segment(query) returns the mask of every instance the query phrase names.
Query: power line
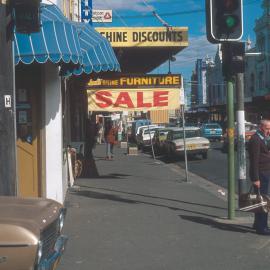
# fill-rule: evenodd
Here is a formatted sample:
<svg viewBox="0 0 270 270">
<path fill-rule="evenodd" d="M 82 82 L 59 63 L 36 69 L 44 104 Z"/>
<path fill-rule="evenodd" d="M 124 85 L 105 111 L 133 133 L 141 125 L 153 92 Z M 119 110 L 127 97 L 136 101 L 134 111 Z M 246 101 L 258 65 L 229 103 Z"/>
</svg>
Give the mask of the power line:
<svg viewBox="0 0 270 270">
<path fill-rule="evenodd" d="M 155 17 L 161 22 L 163 26 L 168 27 L 168 28 L 171 27 L 167 22 L 162 19 L 154 9 L 147 4 L 146 0 L 143 0 L 143 2 L 146 6 L 148 9 L 149 7 L 149 9 L 154 17 Z"/>
<path fill-rule="evenodd" d="M 188 10 L 184 11 L 180 11 L 164 13 L 159 13 L 159 16 L 165 17 L 181 15 L 186 15 L 190 14 L 201 13 L 205 12 L 205 9 L 203 8 L 199 8 L 201 9 Z M 128 19 L 145 18 L 154 16 L 151 14 L 142 14 L 140 15 L 136 15 L 122 16 L 122 18 Z M 244 4 L 246 7 L 246 5 L 250 5 L 258 2 L 258 0 L 252 0 L 249 2 Z M 150 11 L 153 12 L 153 10 Z"/>
</svg>

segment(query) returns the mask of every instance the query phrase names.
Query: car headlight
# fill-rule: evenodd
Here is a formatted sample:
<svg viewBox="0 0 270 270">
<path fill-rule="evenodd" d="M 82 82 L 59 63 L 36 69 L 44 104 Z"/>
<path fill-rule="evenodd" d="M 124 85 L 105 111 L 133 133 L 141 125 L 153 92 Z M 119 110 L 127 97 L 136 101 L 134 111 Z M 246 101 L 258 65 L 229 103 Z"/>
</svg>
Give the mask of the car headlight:
<svg viewBox="0 0 270 270">
<path fill-rule="evenodd" d="M 40 241 L 38 242 L 37 257 L 37 264 L 39 264 L 41 260 L 43 253 L 43 245 L 42 241 Z"/>
<path fill-rule="evenodd" d="M 58 220 L 59 232 L 61 232 L 63 228 L 64 224 L 64 221 L 66 213 L 66 209 L 62 209 L 62 210 L 59 216 Z"/>
</svg>

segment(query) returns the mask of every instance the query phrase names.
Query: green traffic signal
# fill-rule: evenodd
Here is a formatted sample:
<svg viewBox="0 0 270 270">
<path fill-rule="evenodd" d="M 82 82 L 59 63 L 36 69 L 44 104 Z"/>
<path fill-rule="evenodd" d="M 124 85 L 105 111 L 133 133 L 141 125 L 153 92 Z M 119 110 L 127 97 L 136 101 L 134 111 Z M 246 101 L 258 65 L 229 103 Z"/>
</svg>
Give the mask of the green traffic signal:
<svg viewBox="0 0 270 270">
<path fill-rule="evenodd" d="M 229 16 L 226 17 L 225 23 L 228 28 L 231 29 L 237 26 L 238 22 L 237 18 L 234 16 L 229 15 Z"/>
</svg>

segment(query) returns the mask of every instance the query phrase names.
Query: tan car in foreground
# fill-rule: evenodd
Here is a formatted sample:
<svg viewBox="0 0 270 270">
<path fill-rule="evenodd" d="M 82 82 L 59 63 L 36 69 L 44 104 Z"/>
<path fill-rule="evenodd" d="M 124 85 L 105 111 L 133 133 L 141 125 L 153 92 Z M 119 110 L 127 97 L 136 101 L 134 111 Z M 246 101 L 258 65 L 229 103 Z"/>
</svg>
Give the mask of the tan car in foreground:
<svg viewBox="0 0 270 270">
<path fill-rule="evenodd" d="M 31 199 L 12 197 L 0 196 L 0 270 L 55 270 L 65 247 L 67 240 L 66 236 L 61 235 L 61 231 L 63 227 L 65 212 L 65 208 L 60 204 L 52 200 L 40 198 L 35 198 Z"/>
<path fill-rule="evenodd" d="M 197 127 L 186 127 L 185 129 L 186 147 L 187 155 L 191 156 L 194 155 L 201 155 L 203 159 L 207 159 L 208 155 L 208 151 L 210 146 L 210 142 L 208 139 L 201 136 L 200 129 Z M 165 146 L 164 146 L 166 154 L 170 157 L 175 156 L 180 156 L 184 155 L 184 132 L 183 128 L 171 128 L 168 132 L 167 138 L 165 141 Z"/>
</svg>

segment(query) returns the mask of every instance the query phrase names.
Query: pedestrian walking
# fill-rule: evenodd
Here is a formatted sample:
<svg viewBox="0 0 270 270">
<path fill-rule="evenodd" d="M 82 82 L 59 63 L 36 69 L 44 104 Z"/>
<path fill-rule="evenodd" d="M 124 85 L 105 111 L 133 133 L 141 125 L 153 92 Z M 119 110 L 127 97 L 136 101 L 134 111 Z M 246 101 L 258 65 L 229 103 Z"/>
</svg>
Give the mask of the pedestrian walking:
<svg viewBox="0 0 270 270">
<path fill-rule="evenodd" d="M 102 143 L 104 128 L 103 129 L 103 124 L 99 121 L 97 124 L 97 143 L 100 144 Z"/>
<path fill-rule="evenodd" d="M 115 127 L 114 126 L 112 121 L 110 119 L 107 123 L 106 128 L 105 126 L 105 131 L 104 135 L 106 143 L 106 158 L 107 160 L 111 160 L 112 159 L 114 154 L 113 155 L 113 150 L 115 143 L 116 145 L 117 128 Z"/>
<path fill-rule="evenodd" d="M 261 120 L 260 123 L 259 128 L 256 132 L 251 138 L 249 142 L 249 146 L 250 172 L 250 178 L 257 192 L 259 189 L 261 194 L 268 195 L 268 187 L 270 179 L 270 147 L 269 143 L 270 133 L 270 120 Z M 258 234 L 265 235 L 270 235 L 270 230 L 268 227 L 268 213 L 255 213 L 254 222 L 253 226 Z"/>
</svg>

